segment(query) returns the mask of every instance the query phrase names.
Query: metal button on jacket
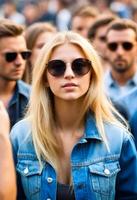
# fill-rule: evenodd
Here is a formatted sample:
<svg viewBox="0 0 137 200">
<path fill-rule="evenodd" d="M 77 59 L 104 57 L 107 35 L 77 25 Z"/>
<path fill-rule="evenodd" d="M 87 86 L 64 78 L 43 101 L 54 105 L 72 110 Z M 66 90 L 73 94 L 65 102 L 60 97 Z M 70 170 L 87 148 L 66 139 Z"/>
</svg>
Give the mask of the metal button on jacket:
<svg viewBox="0 0 137 200">
<path fill-rule="evenodd" d="M 50 177 L 48 177 L 47 180 L 48 183 L 52 183 L 53 179 Z"/>
<path fill-rule="evenodd" d="M 27 166 L 24 170 L 24 174 L 26 174 L 30 171 L 29 170 Z"/>
<path fill-rule="evenodd" d="M 104 173 L 107 175 L 111 174 L 110 173 L 109 169 L 105 168 L 107 169 L 104 169 Z"/>
</svg>

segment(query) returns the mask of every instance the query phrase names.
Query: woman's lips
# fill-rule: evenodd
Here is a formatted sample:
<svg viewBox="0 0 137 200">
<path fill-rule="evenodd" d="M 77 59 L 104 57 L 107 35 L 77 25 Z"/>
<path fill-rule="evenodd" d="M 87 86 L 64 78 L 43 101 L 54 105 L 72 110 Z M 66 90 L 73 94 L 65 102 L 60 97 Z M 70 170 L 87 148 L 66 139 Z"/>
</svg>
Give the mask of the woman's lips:
<svg viewBox="0 0 137 200">
<path fill-rule="evenodd" d="M 67 87 L 65 88 L 70 87 L 77 87 L 77 84 L 73 83 L 67 83 L 62 86 L 64 88 Z"/>
</svg>

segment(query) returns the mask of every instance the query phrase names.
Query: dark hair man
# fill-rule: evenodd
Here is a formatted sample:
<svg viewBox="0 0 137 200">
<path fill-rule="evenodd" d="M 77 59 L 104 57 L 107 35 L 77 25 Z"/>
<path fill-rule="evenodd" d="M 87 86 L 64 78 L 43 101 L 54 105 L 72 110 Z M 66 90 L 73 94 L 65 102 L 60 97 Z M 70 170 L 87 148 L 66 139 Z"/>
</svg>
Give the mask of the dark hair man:
<svg viewBox="0 0 137 200">
<path fill-rule="evenodd" d="M 107 49 L 107 53 L 110 64 L 110 70 L 106 75 L 105 80 L 105 84 L 108 95 L 114 100 L 128 93 L 129 91 L 137 86 L 137 65 L 136 61 L 137 51 L 137 25 L 132 20 L 124 19 L 117 19 L 111 23 L 107 31 L 106 35 Z"/>
<path fill-rule="evenodd" d="M 20 25 L 18 25 L 11 21 L 7 20 L 0 20 L 0 99 L 4 104 L 4 105 L 8 112 L 10 119 L 11 127 L 20 119 L 24 116 L 24 111 L 28 102 L 30 90 L 30 87 L 22 81 L 19 79 L 21 79 L 25 69 L 26 60 L 30 57 L 31 53 L 28 50 L 26 46 L 26 42 L 24 37 L 23 34 L 24 28 Z"/>
</svg>

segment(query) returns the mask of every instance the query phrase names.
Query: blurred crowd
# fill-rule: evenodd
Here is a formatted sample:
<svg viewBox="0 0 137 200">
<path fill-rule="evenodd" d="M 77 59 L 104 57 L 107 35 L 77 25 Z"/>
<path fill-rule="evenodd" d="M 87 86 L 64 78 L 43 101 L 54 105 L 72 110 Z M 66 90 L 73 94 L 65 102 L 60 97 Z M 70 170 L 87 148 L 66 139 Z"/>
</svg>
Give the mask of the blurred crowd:
<svg viewBox="0 0 137 200">
<path fill-rule="evenodd" d="M 84 0 L 86 1 L 78 0 L 25 0 L 18 0 L 20 1 L 12 0 L 8 0 L 4 1 L 0 1 L 0 18 L 7 18 L 12 20 L 20 24 L 24 24 L 24 25 L 28 26 L 35 22 L 42 21 L 46 21 L 50 22 L 55 25 L 56 25 L 58 30 L 65 30 L 70 29 L 71 18 L 73 14 L 78 7 L 83 6 L 87 4 L 91 5 L 98 13 L 98 14 L 107 13 L 114 13 L 123 18 L 129 18 L 135 20 L 133 21 L 137 21 L 137 1 L 135 0 Z"/>
</svg>

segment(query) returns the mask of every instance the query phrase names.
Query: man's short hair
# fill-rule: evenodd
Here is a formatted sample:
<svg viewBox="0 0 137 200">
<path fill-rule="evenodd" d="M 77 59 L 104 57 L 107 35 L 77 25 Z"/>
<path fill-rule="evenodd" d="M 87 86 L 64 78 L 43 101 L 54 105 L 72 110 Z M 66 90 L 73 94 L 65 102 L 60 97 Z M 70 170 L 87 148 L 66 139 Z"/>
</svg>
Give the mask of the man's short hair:
<svg viewBox="0 0 137 200">
<path fill-rule="evenodd" d="M 94 7 L 90 5 L 85 5 L 83 6 L 84 5 L 80 6 L 76 9 L 74 11 L 72 14 L 72 19 L 77 16 L 84 17 L 97 17 L 98 13 L 99 14 L 97 9 Z"/>
<path fill-rule="evenodd" d="M 6 19 L 1 19 L 0 22 L 0 38 L 7 37 L 15 37 L 21 35 L 24 31 L 24 27 L 21 25 L 17 24 L 10 20 Z"/>
<path fill-rule="evenodd" d="M 135 32 L 136 38 L 137 41 L 137 25 L 133 20 L 127 19 L 119 19 L 115 20 L 111 23 L 110 24 L 107 30 L 106 36 L 110 30 L 123 31 L 121 30 L 131 29 Z"/>
<path fill-rule="evenodd" d="M 93 40 L 95 37 L 98 29 L 101 27 L 105 26 L 109 24 L 116 19 L 116 16 L 114 15 L 103 15 L 99 17 L 93 22 L 93 23 L 88 32 L 88 38 L 89 40 Z"/>
</svg>

